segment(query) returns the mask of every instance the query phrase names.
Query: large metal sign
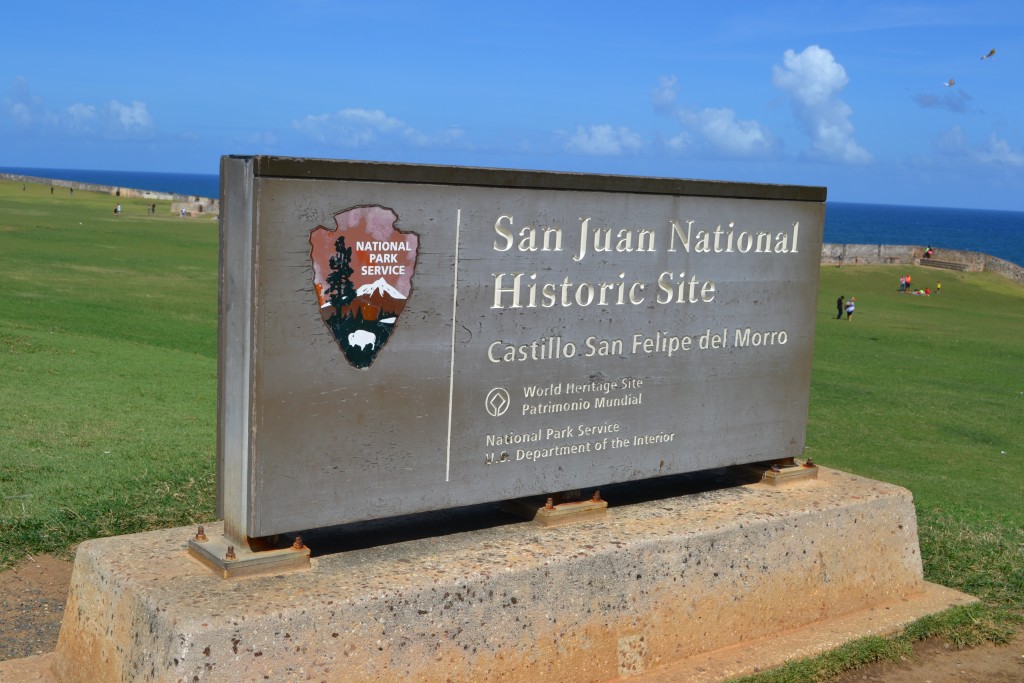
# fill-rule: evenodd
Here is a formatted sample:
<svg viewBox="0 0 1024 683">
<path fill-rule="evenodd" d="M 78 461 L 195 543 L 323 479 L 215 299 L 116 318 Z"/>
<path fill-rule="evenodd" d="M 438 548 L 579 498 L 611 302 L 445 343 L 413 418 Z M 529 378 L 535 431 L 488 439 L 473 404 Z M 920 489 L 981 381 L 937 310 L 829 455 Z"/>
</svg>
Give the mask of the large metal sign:
<svg viewBox="0 0 1024 683">
<path fill-rule="evenodd" d="M 799 455 L 805 438 L 825 190 L 820 188 L 255 157 L 224 157 L 222 164 L 219 415 L 219 493 L 229 535 L 255 537 L 340 523 Z"/>
</svg>

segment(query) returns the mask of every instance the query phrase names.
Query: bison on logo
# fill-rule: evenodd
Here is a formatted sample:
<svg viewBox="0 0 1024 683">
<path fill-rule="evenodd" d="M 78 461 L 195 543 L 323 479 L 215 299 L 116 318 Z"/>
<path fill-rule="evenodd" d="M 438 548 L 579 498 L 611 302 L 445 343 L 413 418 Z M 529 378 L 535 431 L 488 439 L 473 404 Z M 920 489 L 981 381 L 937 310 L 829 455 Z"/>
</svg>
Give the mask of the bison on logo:
<svg viewBox="0 0 1024 683">
<path fill-rule="evenodd" d="M 329 229 L 321 225 L 310 231 L 309 237 L 314 289 L 322 320 L 350 364 L 357 368 L 369 368 L 390 338 L 411 293 L 418 247 L 418 235 L 395 228 L 398 217 L 393 210 L 379 206 L 357 206 L 334 215 L 336 227 Z"/>
</svg>

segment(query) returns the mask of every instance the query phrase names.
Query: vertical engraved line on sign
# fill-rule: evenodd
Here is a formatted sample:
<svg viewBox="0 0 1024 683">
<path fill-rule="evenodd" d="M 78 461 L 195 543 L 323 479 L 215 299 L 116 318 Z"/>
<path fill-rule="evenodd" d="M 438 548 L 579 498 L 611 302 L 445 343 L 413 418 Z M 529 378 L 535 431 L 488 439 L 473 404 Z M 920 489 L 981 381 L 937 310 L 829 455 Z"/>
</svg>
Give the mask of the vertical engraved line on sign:
<svg viewBox="0 0 1024 683">
<path fill-rule="evenodd" d="M 450 466 L 451 448 L 453 404 L 454 370 L 456 323 L 457 303 L 459 256 L 460 233 L 461 223 L 461 207 L 456 212 L 456 225 L 455 256 L 453 286 L 452 325 L 450 360 L 450 371 L 448 409 L 448 427 L 445 478 L 446 483 L 450 480 Z"/>
</svg>

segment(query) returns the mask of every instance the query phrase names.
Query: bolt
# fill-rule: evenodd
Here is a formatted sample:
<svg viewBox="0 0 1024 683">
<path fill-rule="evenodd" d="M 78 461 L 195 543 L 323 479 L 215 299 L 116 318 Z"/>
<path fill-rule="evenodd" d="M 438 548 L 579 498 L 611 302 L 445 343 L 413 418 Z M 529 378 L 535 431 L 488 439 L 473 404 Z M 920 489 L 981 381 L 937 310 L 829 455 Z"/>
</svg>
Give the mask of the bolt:
<svg viewBox="0 0 1024 683">
<path fill-rule="evenodd" d="M 301 536 L 296 536 L 291 547 L 292 549 L 297 551 L 305 549 Z"/>
<path fill-rule="evenodd" d="M 812 458 L 807 458 L 804 464 L 804 466 L 809 468 L 811 467 L 815 467 L 815 465 Z"/>
<path fill-rule="evenodd" d="M 545 504 L 545 509 L 550 510 L 554 509 L 553 497 L 548 497 Z"/>
<path fill-rule="evenodd" d="M 770 469 L 773 472 L 780 472 L 781 470 L 780 466 L 777 464 L 773 464 Z"/>
<path fill-rule="evenodd" d="M 208 541 L 208 537 L 205 533 L 204 525 L 199 525 L 197 532 L 195 535 L 194 540 L 198 542 L 204 542 Z"/>
<path fill-rule="evenodd" d="M 234 546 L 228 545 L 224 560 L 228 561 L 232 561 L 237 559 L 234 548 Z"/>
<path fill-rule="evenodd" d="M 592 502 L 602 502 L 602 501 L 599 490 L 595 490 L 592 496 Z"/>
</svg>

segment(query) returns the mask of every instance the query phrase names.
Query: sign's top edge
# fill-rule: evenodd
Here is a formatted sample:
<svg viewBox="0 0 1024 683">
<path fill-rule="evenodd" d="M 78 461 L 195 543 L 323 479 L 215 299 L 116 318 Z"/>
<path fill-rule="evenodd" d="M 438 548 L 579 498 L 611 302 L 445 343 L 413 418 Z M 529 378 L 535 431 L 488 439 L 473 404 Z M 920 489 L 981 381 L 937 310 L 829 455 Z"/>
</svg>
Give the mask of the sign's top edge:
<svg viewBox="0 0 1024 683">
<path fill-rule="evenodd" d="M 254 177 L 293 179 L 370 181 L 494 187 L 525 189 L 613 192 L 730 198 L 822 202 L 826 201 L 827 187 L 783 185 L 669 178 L 469 167 L 267 156 L 252 156 L 229 156 L 224 159 L 250 160 Z"/>
</svg>

